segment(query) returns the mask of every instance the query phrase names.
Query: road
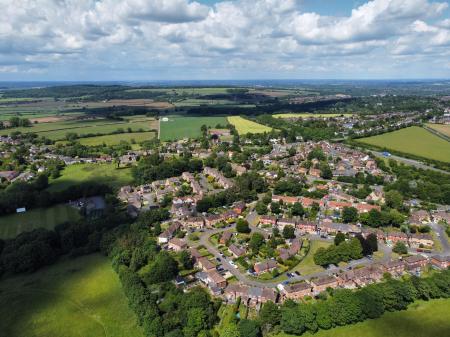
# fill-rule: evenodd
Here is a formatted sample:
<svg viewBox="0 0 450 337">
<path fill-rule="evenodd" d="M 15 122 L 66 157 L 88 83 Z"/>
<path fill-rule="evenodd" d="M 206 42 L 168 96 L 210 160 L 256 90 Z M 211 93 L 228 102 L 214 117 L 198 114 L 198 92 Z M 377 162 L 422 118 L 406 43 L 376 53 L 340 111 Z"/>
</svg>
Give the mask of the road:
<svg viewBox="0 0 450 337">
<path fill-rule="evenodd" d="M 450 255 L 450 245 L 447 239 L 447 237 L 445 231 L 443 227 L 437 223 L 433 222 L 429 223 L 429 224 L 433 229 L 438 236 L 439 239 L 441 243 L 443 250 L 443 254 L 446 255 Z"/>
<path fill-rule="evenodd" d="M 450 174 L 450 172 L 432 167 L 425 164 L 421 162 L 415 160 L 402 157 L 394 155 L 392 155 L 388 157 L 385 156 L 380 152 L 369 150 L 371 153 L 379 157 L 386 158 L 390 159 L 390 158 L 421 169 L 430 170 L 446 174 Z"/>
</svg>

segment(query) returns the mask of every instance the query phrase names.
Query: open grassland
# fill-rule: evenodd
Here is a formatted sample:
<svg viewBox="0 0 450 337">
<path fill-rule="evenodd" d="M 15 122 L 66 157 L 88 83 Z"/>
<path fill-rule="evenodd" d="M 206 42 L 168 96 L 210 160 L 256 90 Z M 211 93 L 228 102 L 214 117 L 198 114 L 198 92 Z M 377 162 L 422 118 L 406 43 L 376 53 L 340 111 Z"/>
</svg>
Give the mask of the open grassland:
<svg viewBox="0 0 450 337">
<path fill-rule="evenodd" d="M 345 117 L 349 117 L 353 115 L 354 114 L 321 114 L 301 113 L 284 113 L 280 114 L 274 114 L 273 117 L 276 118 L 331 118 L 344 116 Z"/>
<path fill-rule="evenodd" d="M 121 186 L 130 184 L 133 180 L 131 174 L 131 168 L 116 168 L 116 164 L 113 163 L 109 164 L 78 164 L 67 166 L 61 173 L 60 177 L 51 181 L 48 190 L 54 192 L 63 190 L 71 186 L 86 182 L 92 182 L 103 183 L 115 188 L 117 188 Z"/>
<path fill-rule="evenodd" d="M 112 268 L 108 259 L 98 254 L 95 254 L 61 262 L 32 274 L 6 279 L 0 282 L 0 335 L 11 337 L 143 337 L 143 333 L 137 325 L 135 316 L 129 308 L 118 278 Z"/>
<path fill-rule="evenodd" d="M 47 208 L 30 210 L 24 213 L 13 214 L 0 217 L 0 239 L 6 239 L 13 238 L 23 232 L 30 231 L 37 228 L 53 229 L 57 225 L 70 220 L 76 220 L 80 218 L 79 212 L 74 208 L 67 205 L 57 205 Z"/>
<path fill-rule="evenodd" d="M 231 116 L 227 118 L 230 124 L 234 125 L 239 134 L 256 133 L 260 133 L 269 132 L 273 129 L 272 128 L 243 118 L 239 116 Z"/>
<path fill-rule="evenodd" d="M 125 141 L 130 143 L 134 140 L 137 144 L 138 143 L 149 140 L 155 138 L 155 132 L 136 132 L 134 133 L 124 133 L 109 135 L 100 136 L 84 138 L 79 139 L 79 142 L 83 145 L 89 146 L 93 146 L 105 144 L 109 146 L 110 145 L 118 145 L 121 141 Z"/>
<path fill-rule="evenodd" d="M 318 249 L 322 247 L 327 248 L 331 244 L 327 242 L 316 240 L 311 240 L 309 245 L 311 245 L 307 255 L 305 257 L 298 265 L 294 267 L 293 271 L 297 271 L 301 273 L 301 275 L 306 275 L 324 271 L 324 268 L 315 264 L 313 259 L 314 255 Z"/>
<path fill-rule="evenodd" d="M 160 121 L 160 139 L 163 141 L 173 140 L 177 140 L 185 138 L 196 138 L 201 136 L 201 125 L 207 125 L 208 127 L 215 128 L 217 124 L 224 126 L 228 124 L 226 117 L 188 117 L 174 116 L 172 117 L 167 117 L 169 121 L 163 121 L 163 117 Z"/>
<path fill-rule="evenodd" d="M 450 137 L 450 125 L 439 124 L 435 124 L 430 123 L 426 124 L 429 128 L 433 129 L 442 134 L 448 137 Z"/>
<path fill-rule="evenodd" d="M 356 141 L 375 146 L 381 148 L 385 148 L 430 159 L 450 163 L 450 142 L 443 139 L 420 127 L 413 126 L 399 130 L 371 137 L 359 139 Z"/>
<path fill-rule="evenodd" d="M 79 135 L 98 134 L 110 134 L 120 129 L 126 131 L 130 129 L 133 131 L 148 131 L 157 129 L 157 125 L 154 119 L 141 117 L 139 120 L 138 118 L 121 121 L 117 121 L 104 119 L 82 120 L 64 120 L 60 121 L 34 124 L 32 127 L 22 127 L 0 130 L 0 135 L 6 135 L 18 131 L 24 133 L 35 133 L 40 136 L 44 136 L 53 140 L 60 140 L 64 139 L 67 133 L 75 133 Z"/>
<path fill-rule="evenodd" d="M 347 336 L 364 337 L 446 337 L 450 336 L 450 322 L 449 318 L 450 308 L 450 299 L 440 299 L 427 302 L 421 301 L 411 304 L 407 311 L 385 313 L 381 318 L 366 321 L 352 325 L 342 327 L 338 327 L 327 331 L 322 330 L 314 334 L 307 333 L 302 335 L 304 337 L 349 337 Z M 292 335 L 281 333 L 275 337 L 294 337 Z"/>
</svg>

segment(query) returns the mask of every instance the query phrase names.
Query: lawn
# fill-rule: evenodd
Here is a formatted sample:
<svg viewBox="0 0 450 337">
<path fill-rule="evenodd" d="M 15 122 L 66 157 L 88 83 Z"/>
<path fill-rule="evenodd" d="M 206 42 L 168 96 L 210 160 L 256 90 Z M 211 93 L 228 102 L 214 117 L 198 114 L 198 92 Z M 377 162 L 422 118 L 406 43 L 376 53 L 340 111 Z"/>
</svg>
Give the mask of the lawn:
<svg viewBox="0 0 450 337">
<path fill-rule="evenodd" d="M 372 320 L 368 320 L 357 324 L 343 327 L 339 327 L 326 331 L 320 331 L 315 334 L 306 333 L 301 336 L 306 337 L 342 337 L 353 336 L 358 337 L 360 336 L 369 337 L 445 337 L 450 336 L 450 321 L 448 315 L 450 311 L 450 299 L 440 299 L 427 302 L 421 301 L 411 304 L 408 310 L 404 311 L 386 313 L 380 318 Z M 290 337 L 294 335 L 281 333 L 275 337 Z"/>
<path fill-rule="evenodd" d="M 208 127 L 215 128 L 219 124 L 223 126 L 228 124 L 226 117 L 190 117 L 172 116 L 168 117 L 168 121 L 163 121 L 164 118 L 161 118 L 160 123 L 160 131 L 161 133 L 160 138 L 162 141 L 177 140 L 185 138 L 197 138 L 201 136 L 201 125 L 207 125 Z"/>
<path fill-rule="evenodd" d="M 273 129 L 269 127 L 243 118 L 239 116 L 231 116 L 227 118 L 230 124 L 234 125 L 239 134 L 256 133 L 260 133 L 269 132 Z"/>
<path fill-rule="evenodd" d="M 430 129 L 431 128 L 448 137 L 450 137 L 450 125 L 439 124 L 435 124 L 429 123 L 425 125 L 427 125 Z"/>
<path fill-rule="evenodd" d="M 385 148 L 430 159 L 450 163 L 450 143 L 426 130 L 419 127 L 414 126 L 372 137 L 359 139 L 356 141 L 376 146 L 382 149 Z"/>
<path fill-rule="evenodd" d="M 51 181 L 48 190 L 52 192 L 64 190 L 69 187 L 80 183 L 89 181 L 107 184 L 114 188 L 130 184 L 133 180 L 131 174 L 131 168 L 121 168 L 117 169 L 115 163 L 110 164 L 78 164 L 67 166 L 61 173 L 60 177 Z"/>
<path fill-rule="evenodd" d="M 0 335 L 11 337 L 143 337 L 142 331 L 136 324 L 136 319 L 134 314 L 129 308 L 118 278 L 112 268 L 109 260 L 99 254 L 95 254 L 61 262 L 32 274 L 6 279 L 0 282 Z"/>
<path fill-rule="evenodd" d="M 93 146 L 105 144 L 109 146 L 110 145 L 118 145 L 121 141 L 125 141 L 130 143 L 134 140 L 136 143 L 140 143 L 144 141 L 153 139 L 155 136 L 155 132 L 134 132 L 132 133 L 123 133 L 111 135 L 98 136 L 94 137 L 83 138 L 79 139 L 80 144 L 88 146 Z"/>
<path fill-rule="evenodd" d="M 302 261 L 295 267 L 294 267 L 293 271 L 299 271 L 303 275 L 307 275 L 323 271 L 325 270 L 322 267 L 315 264 L 313 258 L 316 251 L 321 247 L 325 248 L 331 245 L 330 243 L 322 241 L 316 240 L 311 240 L 310 243 L 311 246 L 308 253 Z"/>
<path fill-rule="evenodd" d="M 30 231 L 37 228 L 53 229 L 57 225 L 65 222 L 69 220 L 76 220 L 80 218 L 79 212 L 74 208 L 67 205 L 57 205 L 47 208 L 30 210 L 24 213 L 17 213 L 0 217 L 0 238 L 3 239 L 14 238 L 19 234 L 26 231 Z"/>
<path fill-rule="evenodd" d="M 284 113 L 280 114 L 276 114 L 272 116 L 275 118 L 323 118 L 342 117 L 340 116 L 349 117 L 353 115 L 354 114 L 321 114 L 301 113 Z"/>
</svg>

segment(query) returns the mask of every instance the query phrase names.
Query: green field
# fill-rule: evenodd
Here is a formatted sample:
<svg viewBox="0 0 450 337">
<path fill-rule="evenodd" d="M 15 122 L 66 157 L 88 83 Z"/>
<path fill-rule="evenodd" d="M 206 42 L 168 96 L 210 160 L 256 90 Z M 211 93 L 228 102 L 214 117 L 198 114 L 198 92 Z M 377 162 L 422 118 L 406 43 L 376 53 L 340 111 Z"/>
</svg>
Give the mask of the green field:
<svg viewBox="0 0 450 337">
<path fill-rule="evenodd" d="M 426 130 L 419 127 L 414 126 L 372 137 L 359 139 L 356 141 L 375 146 L 381 148 L 385 148 L 430 159 L 450 163 L 450 143 Z"/>
<path fill-rule="evenodd" d="M 172 116 L 168 117 L 168 121 L 160 120 L 160 138 L 162 141 L 177 140 L 185 138 L 196 138 L 201 136 L 201 126 L 206 125 L 214 129 L 217 124 L 224 126 L 228 124 L 226 117 L 190 117 Z"/>
<path fill-rule="evenodd" d="M 427 125 L 430 129 L 431 128 L 448 137 L 450 137 L 450 125 L 439 124 L 435 124 L 429 123 L 425 125 Z"/>
<path fill-rule="evenodd" d="M 272 128 L 243 118 L 239 116 L 232 116 L 228 117 L 228 122 L 233 125 L 234 125 L 239 134 L 256 133 L 260 133 L 269 132 L 273 129 Z"/>
<path fill-rule="evenodd" d="M 282 114 L 276 114 L 272 116 L 275 118 L 323 118 L 327 118 L 338 117 L 342 116 L 349 117 L 353 115 L 354 114 L 320 114 L 300 113 L 284 113 Z"/>
<path fill-rule="evenodd" d="M 3 239 L 14 238 L 19 234 L 26 231 L 30 231 L 37 228 L 53 229 L 57 225 L 65 222 L 69 220 L 76 220 L 80 218 L 79 212 L 74 208 L 67 205 L 57 205 L 55 206 L 43 209 L 36 209 L 30 210 L 24 213 L 17 213 L 0 217 L 0 238 Z"/>
<path fill-rule="evenodd" d="M 76 164 L 65 167 L 60 177 L 51 181 L 48 190 L 52 192 L 64 190 L 69 187 L 80 183 L 89 181 L 107 184 L 114 188 L 129 184 L 133 181 L 131 174 L 131 168 L 116 168 L 116 164 L 112 163 L 113 164 Z"/>
<path fill-rule="evenodd" d="M 299 271 L 302 275 L 306 275 L 324 271 L 323 267 L 316 265 L 313 258 L 316 251 L 321 247 L 325 248 L 331 245 L 329 242 L 320 241 L 316 240 L 311 240 L 310 242 L 311 246 L 309 252 L 305 257 L 292 271 Z"/>
<path fill-rule="evenodd" d="M 200 87 L 196 88 L 146 88 L 130 89 L 126 91 L 133 92 L 158 92 L 170 94 L 181 95 L 205 95 L 220 94 L 224 94 L 228 92 L 229 87 Z"/>
<path fill-rule="evenodd" d="M 69 120 L 54 122 L 34 124 L 32 127 L 22 127 L 0 130 L 0 135 L 7 135 L 13 132 L 19 131 L 23 133 L 35 133 L 53 140 L 63 140 L 68 132 L 79 134 L 77 135 L 96 134 L 110 134 L 122 128 L 125 132 L 129 128 L 133 131 L 148 131 L 152 129 L 156 129 L 156 122 L 152 119 L 140 119 L 120 121 L 115 121 L 103 119 L 87 120 Z"/>
<path fill-rule="evenodd" d="M 108 145 L 118 145 L 121 141 L 125 141 L 131 143 L 133 139 L 137 143 L 138 143 L 155 138 L 155 132 L 136 132 L 132 133 L 125 133 L 109 135 L 100 136 L 84 138 L 79 139 L 80 144 L 88 146 L 93 146 L 105 144 Z"/>
<path fill-rule="evenodd" d="M 427 302 L 421 301 L 411 304 L 408 310 L 397 312 L 390 312 L 385 314 L 380 318 L 359 323 L 343 327 L 338 327 L 327 331 L 322 330 L 314 334 L 306 333 L 301 336 L 306 337 L 346 337 L 350 336 L 359 337 L 446 337 L 450 336 L 450 322 L 449 318 L 450 308 L 450 299 L 440 299 Z M 278 337 L 292 337 L 294 336 L 282 333 L 275 336 Z"/>
<path fill-rule="evenodd" d="M 13 337 L 144 337 L 141 329 L 137 327 L 135 315 L 129 308 L 117 276 L 111 267 L 110 261 L 99 254 L 95 254 L 61 262 L 32 274 L 7 279 L 0 281 L 0 336 Z"/>
</svg>

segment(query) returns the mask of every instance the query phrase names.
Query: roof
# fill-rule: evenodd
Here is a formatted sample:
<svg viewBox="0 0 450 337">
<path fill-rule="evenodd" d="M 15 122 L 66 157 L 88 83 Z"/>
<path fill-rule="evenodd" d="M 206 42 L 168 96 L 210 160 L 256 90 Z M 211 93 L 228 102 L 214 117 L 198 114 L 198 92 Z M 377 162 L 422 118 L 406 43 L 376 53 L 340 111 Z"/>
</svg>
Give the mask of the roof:
<svg viewBox="0 0 450 337">
<path fill-rule="evenodd" d="M 317 279 L 313 281 L 311 281 L 314 285 L 319 286 L 333 283 L 337 281 L 337 279 L 335 277 L 331 276 L 326 276 Z"/>
<path fill-rule="evenodd" d="M 309 289 L 311 289 L 311 284 L 305 282 L 301 282 L 301 283 L 290 284 L 285 286 L 284 289 L 287 293 L 293 293 Z"/>
</svg>

